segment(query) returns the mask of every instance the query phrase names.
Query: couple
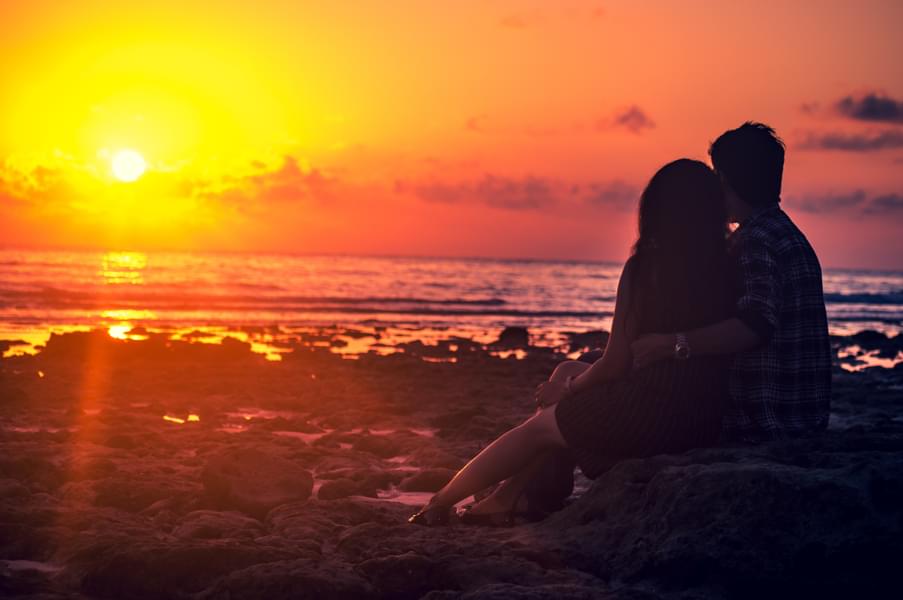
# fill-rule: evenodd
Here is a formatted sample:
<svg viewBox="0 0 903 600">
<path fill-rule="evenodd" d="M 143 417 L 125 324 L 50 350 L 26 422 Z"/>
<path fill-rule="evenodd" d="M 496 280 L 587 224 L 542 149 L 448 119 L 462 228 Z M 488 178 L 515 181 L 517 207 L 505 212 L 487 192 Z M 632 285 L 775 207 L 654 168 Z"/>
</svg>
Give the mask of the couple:
<svg viewBox="0 0 903 600">
<path fill-rule="evenodd" d="M 825 430 L 829 417 L 831 359 L 820 267 L 816 255 L 802 233 L 779 207 L 785 146 L 768 125 L 749 122 L 720 136 L 709 149 L 714 171 L 702 162 L 682 158 L 663 166 L 649 181 L 639 203 L 639 235 L 619 281 L 610 340 L 602 357 L 593 363 L 563 361 L 536 391 L 537 412 L 522 424 L 505 433 L 477 455 L 409 521 L 428 526 L 448 524 L 456 503 L 501 481 L 495 490 L 460 516 L 466 524 L 510 525 L 524 492 L 549 456 L 566 451 L 588 477 L 595 478 L 617 459 L 680 452 L 725 441 L 758 441 L 787 438 Z M 740 225 L 729 235 L 729 223 Z"/>
</svg>

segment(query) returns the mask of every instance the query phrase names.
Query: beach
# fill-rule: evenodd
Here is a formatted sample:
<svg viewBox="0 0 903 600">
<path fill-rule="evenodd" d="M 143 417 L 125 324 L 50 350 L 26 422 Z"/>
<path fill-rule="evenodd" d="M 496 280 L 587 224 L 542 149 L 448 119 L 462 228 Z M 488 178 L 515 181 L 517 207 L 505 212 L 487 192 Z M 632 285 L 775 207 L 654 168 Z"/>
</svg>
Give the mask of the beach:
<svg viewBox="0 0 903 600">
<path fill-rule="evenodd" d="M 234 337 L 211 343 L 171 339 L 162 333 L 121 340 L 100 329 L 52 335 L 38 353 L 9 356 L 0 361 L 0 592 L 5 597 L 62 598 L 662 598 L 752 597 L 788 592 L 876 597 L 897 576 L 891 565 L 903 549 L 903 367 L 869 367 L 855 355 L 873 360 L 900 355 L 903 338 L 870 331 L 833 339 L 837 359 L 830 430 L 822 437 L 748 447 L 736 446 L 619 462 L 593 482 L 580 476 L 566 508 L 542 521 L 506 529 L 467 527 L 427 528 L 406 524 L 406 517 L 486 443 L 533 412 L 533 390 L 567 354 L 524 342 L 523 330 L 511 329 L 487 345 L 455 337 L 432 344 L 407 344 L 394 353 L 366 352 L 351 360 L 321 341 L 354 336 L 355 331 L 298 337 L 275 362 Z"/>
</svg>

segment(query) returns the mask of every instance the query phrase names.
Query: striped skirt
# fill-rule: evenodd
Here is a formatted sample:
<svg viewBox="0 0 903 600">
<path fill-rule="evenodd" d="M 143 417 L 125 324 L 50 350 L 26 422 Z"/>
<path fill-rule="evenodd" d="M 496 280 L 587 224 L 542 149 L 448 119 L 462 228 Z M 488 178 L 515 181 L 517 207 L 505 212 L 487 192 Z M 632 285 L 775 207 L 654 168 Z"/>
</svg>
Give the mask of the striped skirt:
<svg viewBox="0 0 903 600">
<path fill-rule="evenodd" d="M 623 379 L 603 384 L 562 400 L 556 407 L 557 424 L 578 465 L 587 477 L 595 478 L 620 459 L 681 452 L 698 447 L 717 445 L 720 436 L 722 419 L 728 400 L 727 376 L 729 363 L 721 357 L 704 357 L 683 360 L 669 359 L 633 371 Z"/>
</svg>

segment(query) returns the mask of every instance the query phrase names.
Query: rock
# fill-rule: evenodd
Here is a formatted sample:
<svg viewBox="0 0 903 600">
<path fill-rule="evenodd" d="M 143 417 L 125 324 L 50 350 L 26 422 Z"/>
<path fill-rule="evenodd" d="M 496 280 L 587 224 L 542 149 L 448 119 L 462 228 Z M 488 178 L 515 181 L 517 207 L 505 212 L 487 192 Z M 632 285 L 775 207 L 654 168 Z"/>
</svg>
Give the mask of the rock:
<svg viewBox="0 0 903 600">
<path fill-rule="evenodd" d="M 357 565 L 356 571 L 362 574 L 382 597 L 396 599 L 417 599 L 431 590 L 451 587 L 444 576 L 445 567 L 436 561 L 412 552 L 407 552 L 403 554 L 379 557 L 367 560 Z"/>
<path fill-rule="evenodd" d="M 112 460 L 102 457 L 94 457 L 79 461 L 74 461 L 70 462 L 68 472 L 71 479 L 75 481 L 86 480 L 95 480 L 104 478 L 116 473 L 118 469 L 116 465 Z"/>
<path fill-rule="evenodd" d="M 293 600 L 301 598 L 317 598 L 333 600 L 357 600 L 375 597 L 369 584 L 347 565 L 323 562 L 307 559 L 301 559 L 256 564 L 229 574 L 199 596 L 197 600 Z"/>
<path fill-rule="evenodd" d="M 11 498 L 21 498 L 31 496 L 28 488 L 15 479 L 0 479 L 0 498 L 4 499 Z"/>
<path fill-rule="evenodd" d="M 287 551 L 228 540 L 195 540 L 175 544 L 142 538 L 138 539 L 118 536 L 98 541 L 74 559 L 74 570 L 83 571 L 80 586 L 82 592 L 89 595 L 110 598 L 158 599 L 163 598 L 180 598 L 203 590 L 215 581 L 235 571 L 257 563 L 283 560 L 290 557 Z"/>
<path fill-rule="evenodd" d="M 179 525 L 172 531 L 172 535 L 185 539 L 254 538 L 263 533 L 261 523 L 238 512 L 226 511 L 197 510 L 187 514 Z"/>
<path fill-rule="evenodd" d="M 607 345 L 610 334 L 607 331 L 599 330 L 580 333 L 569 333 L 569 351 L 574 352 L 586 349 L 602 349 Z"/>
<path fill-rule="evenodd" d="M 274 507 L 290 502 L 308 499 L 312 491 L 313 479 L 311 474 L 294 462 L 251 448 L 227 448 L 209 457 L 202 471 L 202 480 L 207 496 L 222 508 L 234 508 L 261 519 Z"/>
<path fill-rule="evenodd" d="M 504 328 L 497 340 L 490 345 L 506 348 L 524 348 L 529 346 L 529 332 L 525 327 L 515 326 L 510 326 Z"/>
<path fill-rule="evenodd" d="M 450 469 L 440 468 L 434 468 L 418 472 L 408 477 L 401 482 L 399 487 L 402 491 L 411 492 L 435 492 L 442 488 L 455 475 L 456 471 Z"/>
<path fill-rule="evenodd" d="M 137 446 L 137 442 L 132 436 L 124 434 L 117 434 L 109 435 L 103 443 L 108 447 L 120 449 L 132 449 Z"/>
<path fill-rule="evenodd" d="M 59 487 L 65 480 L 65 475 L 61 468 L 51 460 L 40 456 L 35 453 L 24 455 L 12 455 L 0 456 L 0 478 L 10 478 L 28 484 L 31 489 L 48 490 L 53 490 Z"/>
<path fill-rule="evenodd" d="M 377 497 L 377 488 L 368 480 L 357 481 L 346 478 L 340 478 L 324 482 L 318 491 L 317 498 L 323 500 L 330 500 L 354 496 L 360 496 Z"/>
<path fill-rule="evenodd" d="M 444 468 L 457 470 L 464 466 L 467 460 L 456 455 L 438 448 L 428 447 L 424 447 L 412 453 L 412 464 L 421 465 L 434 468 Z"/>
<path fill-rule="evenodd" d="M 382 458 L 390 458 L 400 454 L 396 441 L 387 436 L 369 435 L 361 437 L 352 444 L 352 449 L 357 451 L 370 453 Z"/>
<path fill-rule="evenodd" d="M 447 591 L 435 591 L 423 596 L 421 600 L 659 600 L 662 596 L 648 591 L 619 589 L 616 595 L 600 584 L 593 586 L 584 586 L 568 584 L 540 585 L 527 586 L 511 584 L 489 584 L 470 592 L 463 593 Z"/>
<path fill-rule="evenodd" d="M 897 482 L 903 481 L 903 439 L 862 436 L 859 449 L 854 436 L 848 434 L 749 448 L 711 449 L 623 462 L 599 478 L 581 499 L 540 525 L 541 535 L 559 541 L 564 563 L 607 580 L 640 581 L 667 589 L 722 589 L 727 596 L 770 596 L 783 593 L 812 597 L 819 596 L 873 595 L 896 579 L 892 557 L 903 554 L 903 490 Z M 866 463 L 863 450 L 871 446 Z"/>
<path fill-rule="evenodd" d="M 348 497 L 357 494 L 358 484 L 353 480 L 345 478 L 340 478 L 327 481 L 322 484 L 317 494 L 317 498 L 323 500 L 329 500 Z"/>
<path fill-rule="evenodd" d="M 132 512 L 138 512 L 148 507 L 155 502 L 171 496 L 174 492 L 185 491 L 183 484 L 177 487 L 160 481 L 132 476 L 117 476 L 99 480 L 94 485 L 95 496 L 94 504 L 98 506 L 109 507 Z"/>
</svg>

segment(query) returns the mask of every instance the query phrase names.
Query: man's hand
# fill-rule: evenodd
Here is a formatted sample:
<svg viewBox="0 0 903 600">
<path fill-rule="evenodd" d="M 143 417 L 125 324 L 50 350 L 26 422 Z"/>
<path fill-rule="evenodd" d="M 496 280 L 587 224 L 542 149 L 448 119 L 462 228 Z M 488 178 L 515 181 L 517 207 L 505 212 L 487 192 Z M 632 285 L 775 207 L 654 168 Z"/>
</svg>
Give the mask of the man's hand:
<svg viewBox="0 0 903 600">
<path fill-rule="evenodd" d="M 641 368 L 674 355 L 674 350 L 676 343 L 676 338 L 674 334 L 648 334 L 640 337 L 631 344 L 631 351 L 635 368 Z"/>
<path fill-rule="evenodd" d="M 538 408 L 545 408 L 556 404 L 569 394 L 563 382 L 557 381 L 547 381 L 540 384 L 537 388 L 535 397 Z"/>
</svg>

